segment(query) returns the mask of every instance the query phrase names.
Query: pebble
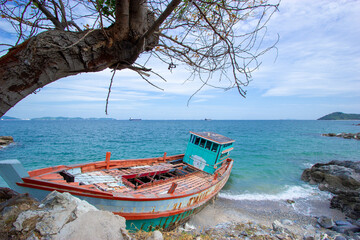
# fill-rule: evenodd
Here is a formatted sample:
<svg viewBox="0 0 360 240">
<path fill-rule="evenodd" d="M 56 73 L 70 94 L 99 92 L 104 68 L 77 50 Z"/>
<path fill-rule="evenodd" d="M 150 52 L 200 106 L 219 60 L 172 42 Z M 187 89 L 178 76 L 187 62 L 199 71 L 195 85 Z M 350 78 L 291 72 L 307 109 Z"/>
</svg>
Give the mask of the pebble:
<svg viewBox="0 0 360 240">
<path fill-rule="evenodd" d="M 285 230 L 282 225 L 278 220 L 276 220 L 272 223 L 273 231 L 277 232 L 284 233 Z"/>
<path fill-rule="evenodd" d="M 332 218 L 326 217 L 327 216 L 322 216 L 320 217 L 319 217 L 317 221 L 321 227 L 328 229 L 330 229 L 335 226 L 335 224 Z"/>
<path fill-rule="evenodd" d="M 286 225 L 293 225 L 294 224 L 293 221 L 292 221 L 288 219 L 282 219 L 281 222 L 281 224 Z"/>
<path fill-rule="evenodd" d="M 305 237 L 305 235 L 303 239 L 306 240 L 314 240 L 316 239 L 312 236 Z"/>
<path fill-rule="evenodd" d="M 306 232 L 305 231 L 303 238 L 305 240 L 313 240 L 314 238 L 313 234 Z"/>
<path fill-rule="evenodd" d="M 335 221 L 335 224 L 338 226 L 348 225 L 352 225 L 350 222 L 341 220 L 337 220 L 339 221 Z"/>
<path fill-rule="evenodd" d="M 249 236 L 248 235 L 244 230 L 243 232 L 242 230 L 241 235 L 245 236 Z"/>
<path fill-rule="evenodd" d="M 293 200 L 287 199 L 286 202 L 290 204 L 294 204 L 296 202 Z"/>
<path fill-rule="evenodd" d="M 339 235 L 337 236 L 336 236 L 334 240 L 348 240 L 344 237 Z"/>
<path fill-rule="evenodd" d="M 161 232 L 157 230 L 155 230 L 149 238 L 146 239 L 149 240 L 163 240 L 163 236 Z"/>
<path fill-rule="evenodd" d="M 315 231 L 315 227 L 309 224 L 310 225 L 305 225 L 301 227 L 306 230 Z"/>
</svg>

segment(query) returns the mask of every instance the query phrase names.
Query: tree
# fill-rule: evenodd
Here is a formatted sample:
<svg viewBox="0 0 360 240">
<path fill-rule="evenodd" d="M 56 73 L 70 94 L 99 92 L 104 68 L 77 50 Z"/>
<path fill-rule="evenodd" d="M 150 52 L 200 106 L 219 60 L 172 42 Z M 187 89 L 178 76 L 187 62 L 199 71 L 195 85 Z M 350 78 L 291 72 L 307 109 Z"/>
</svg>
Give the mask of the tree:
<svg viewBox="0 0 360 240">
<path fill-rule="evenodd" d="M 0 44 L 8 47 L 8 52 L 0 58 L 0 116 L 4 115 L 7 111 L 25 97 L 46 85 L 61 78 L 86 72 L 95 72 L 110 68 L 115 70 L 130 69 L 135 71 L 150 84 L 149 73 L 157 74 L 146 64 L 140 65 L 136 62 L 140 55 L 147 55 L 151 58 L 159 58 L 171 70 L 179 64 L 185 64 L 189 70 L 190 78 L 199 79 L 203 84 L 228 89 L 236 87 L 243 97 L 246 93 L 243 87 L 248 85 L 252 73 L 260 64 L 257 58 L 275 46 L 276 40 L 267 47 L 260 47 L 266 32 L 266 24 L 278 7 L 278 3 L 270 3 L 266 0 L 239 0 L 235 1 L 225 0 L 218 1 L 212 0 L 166 0 L 162 1 L 152 0 L 41 0 L 0 0 L 0 12 L 2 21 L 10 22 L 17 34 L 17 39 L 12 45 Z M 211 84 L 208 80 L 214 76 L 229 83 L 226 87 Z M 242 30 L 244 26 L 248 27 L 246 31 Z"/>
</svg>

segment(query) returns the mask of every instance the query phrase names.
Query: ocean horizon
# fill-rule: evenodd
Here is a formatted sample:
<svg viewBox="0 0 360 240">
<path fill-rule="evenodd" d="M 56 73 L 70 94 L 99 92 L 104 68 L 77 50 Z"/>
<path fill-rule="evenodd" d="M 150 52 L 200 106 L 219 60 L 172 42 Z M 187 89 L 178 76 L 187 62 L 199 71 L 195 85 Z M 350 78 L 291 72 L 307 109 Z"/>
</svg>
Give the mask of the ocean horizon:
<svg viewBox="0 0 360 240">
<path fill-rule="evenodd" d="M 360 127 L 355 125 L 359 121 L 275 120 L 214 120 L 210 121 L 198 120 L 147 120 L 139 121 L 117 120 L 112 121 L 104 120 L 41 120 L 23 121 L 19 120 L 11 121 L 0 121 L 0 135 L 11 135 L 16 142 L 0 150 L 0 160 L 17 159 L 22 162 L 27 171 L 57 165 L 66 165 L 104 160 L 106 152 L 112 152 L 111 160 L 117 159 L 144 158 L 162 156 L 166 151 L 169 156 L 184 153 L 189 137 L 189 131 L 199 132 L 204 131 L 209 131 L 221 134 L 235 140 L 234 148 L 230 157 L 234 159 L 234 166 L 229 181 L 220 193 L 218 197 L 234 201 L 247 200 L 261 200 L 280 201 L 290 199 L 329 198 L 329 194 L 320 191 L 315 187 L 303 182 L 300 178 L 303 170 L 318 162 L 328 162 L 332 160 L 339 160 L 360 161 L 360 141 L 347 139 L 324 137 L 322 133 L 359 132 Z M 6 183 L 0 178 L 0 186 L 7 187 Z"/>
</svg>

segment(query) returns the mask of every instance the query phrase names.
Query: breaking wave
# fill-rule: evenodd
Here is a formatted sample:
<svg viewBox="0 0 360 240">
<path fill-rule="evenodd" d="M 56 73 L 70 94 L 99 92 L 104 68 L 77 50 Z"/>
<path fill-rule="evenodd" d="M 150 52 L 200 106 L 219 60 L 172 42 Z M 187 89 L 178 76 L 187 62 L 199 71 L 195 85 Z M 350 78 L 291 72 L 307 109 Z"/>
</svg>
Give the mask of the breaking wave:
<svg viewBox="0 0 360 240">
<path fill-rule="evenodd" d="M 304 185 L 298 186 L 285 186 L 285 188 L 282 192 L 272 194 L 268 193 L 253 193 L 233 194 L 229 192 L 221 192 L 218 197 L 233 200 L 247 200 L 258 201 L 267 200 L 271 201 L 288 200 L 292 200 L 305 198 L 324 199 L 328 199 L 332 195 L 326 192 L 321 192 L 316 186 Z"/>
</svg>

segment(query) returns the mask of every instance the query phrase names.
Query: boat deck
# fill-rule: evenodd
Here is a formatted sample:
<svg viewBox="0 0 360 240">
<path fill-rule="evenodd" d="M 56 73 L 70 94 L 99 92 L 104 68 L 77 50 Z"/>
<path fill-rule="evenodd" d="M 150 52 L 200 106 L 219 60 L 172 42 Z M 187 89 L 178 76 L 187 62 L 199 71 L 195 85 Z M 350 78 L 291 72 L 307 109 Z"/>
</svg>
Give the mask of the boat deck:
<svg viewBox="0 0 360 240">
<path fill-rule="evenodd" d="M 219 180 L 218 178 L 226 171 L 228 163 L 226 160 L 219 168 L 213 176 L 185 163 L 182 160 L 183 155 L 171 156 L 173 157 L 163 158 L 144 159 L 132 160 L 112 160 L 107 166 L 106 162 L 101 162 L 72 166 L 60 166 L 38 170 L 29 173 L 30 177 L 23 179 L 26 184 L 47 186 L 56 190 L 64 189 L 64 186 L 78 192 L 85 192 L 89 194 L 95 194 L 100 193 L 115 197 L 131 196 L 133 198 L 155 198 L 170 194 L 180 195 L 189 194 L 195 191 L 199 191 L 209 187 Z"/>
</svg>

